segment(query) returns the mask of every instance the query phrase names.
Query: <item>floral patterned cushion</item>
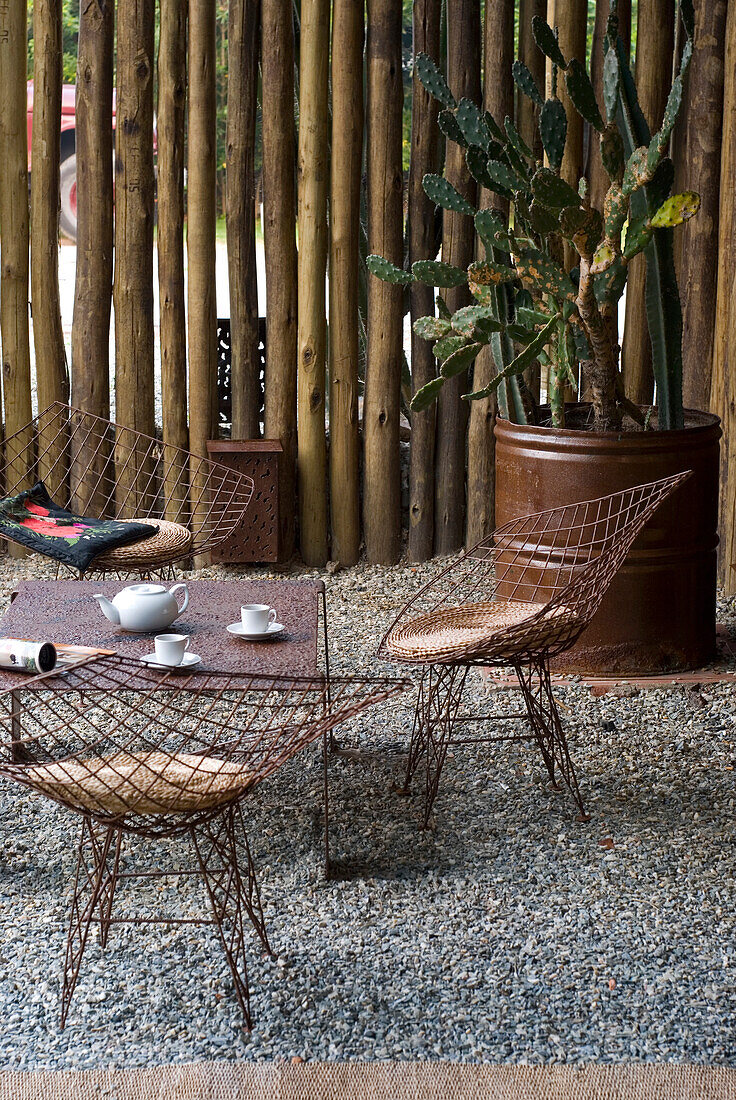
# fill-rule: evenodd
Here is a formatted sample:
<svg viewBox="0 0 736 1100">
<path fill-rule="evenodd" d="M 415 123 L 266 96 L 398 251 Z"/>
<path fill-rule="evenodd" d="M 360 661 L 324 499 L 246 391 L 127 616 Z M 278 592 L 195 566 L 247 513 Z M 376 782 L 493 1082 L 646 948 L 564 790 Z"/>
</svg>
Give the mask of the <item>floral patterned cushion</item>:
<svg viewBox="0 0 736 1100">
<path fill-rule="evenodd" d="M 136 521 L 106 520 L 78 516 L 57 505 L 51 498 L 42 482 L 38 482 L 31 489 L 0 500 L 0 535 L 84 573 L 96 556 L 113 548 L 142 540 L 155 534 L 159 530 L 156 525 Z"/>
</svg>

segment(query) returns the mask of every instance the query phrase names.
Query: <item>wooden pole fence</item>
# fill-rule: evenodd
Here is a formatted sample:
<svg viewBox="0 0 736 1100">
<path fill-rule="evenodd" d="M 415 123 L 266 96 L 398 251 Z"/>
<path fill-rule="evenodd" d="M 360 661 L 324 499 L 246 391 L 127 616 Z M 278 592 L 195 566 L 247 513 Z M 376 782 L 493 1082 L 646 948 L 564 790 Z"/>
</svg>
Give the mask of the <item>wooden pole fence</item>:
<svg viewBox="0 0 736 1100">
<path fill-rule="evenodd" d="M 354 565 L 364 545 L 368 562 L 422 561 L 475 543 L 494 528 L 494 397 L 468 404 L 460 395 L 488 384 L 499 367 L 486 347 L 464 375 L 446 380 L 437 402 L 402 419 L 402 402 L 437 375 L 432 345 L 409 326 L 437 309 L 434 288 L 417 282 L 408 290 L 367 273 L 363 246 L 401 267 L 437 257 L 463 269 L 482 252 L 470 217 L 436 207 L 422 188 L 425 175 L 441 171 L 470 202 L 509 213 L 504 199 L 475 186 L 462 147 L 439 133 L 437 104 L 407 64 L 408 6 L 387 0 L 228 0 L 227 8 L 212 0 L 100 0 L 80 7 L 73 161 L 62 133 L 62 79 L 68 29 L 60 0 L 34 0 L 31 29 L 27 0 L 3 0 L 0 9 L 0 322 L 4 434 L 19 430 L 38 408 L 66 399 L 105 419 L 114 410 L 117 421 L 201 457 L 220 430 L 217 331 L 218 226 L 218 179 L 225 222 L 231 337 L 232 436 L 277 438 L 284 449 L 279 488 L 280 548 L 287 559 L 298 546 L 307 565 Z M 735 591 L 736 481 L 730 473 L 735 332 L 734 3 L 695 3 L 694 53 L 672 142 L 677 190 L 698 190 L 702 209 L 675 236 L 683 311 L 685 403 L 724 417 L 721 580 Z M 589 61 L 595 93 L 602 99 L 602 48 L 611 0 L 415 0 L 411 6 L 412 49 L 433 56 L 456 98 L 479 102 L 499 124 L 512 117 L 523 139 L 538 150 L 537 107 L 515 88 L 509 73 L 515 52 L 549 93 L 549 71 L 530 31 L 533 15 L 547 16 L 567 57 Z M 672 76 L 676 5 L 667 0 L 638 0 L 635 67 L 640 103 L 652 130 L 659 125 Z M 642 257 L 630 263 L 622 357 L 627 392 L 643 404 L 654 398 Z M 563 77 L 556 89 L 567 110 L 568 132 L 562 175 L 575 188 L 584 173 L 597 207 L 607 185 L 596 140 L 569 102 Z M 59 205 L 76 164 L 76 259 L 70 366 L 67 370 L 59 275 Z M 169 494 L 189 501 L 195 522 L 207 505 L 193 468 L 167 470 Z M 77 442 L 68 462 L 72 491 L 92 456 Z M 618 0 L 619 29 L 627 48 L 631 41 L 632 1 Z M 258 292 L 266 305 L 265 391 L 262 395 Z M 463 285 L 439 291 L 452 312 L 472 299 Z M 77 490 L 74 505 L 92 515 L 101 505 L 94 492 Z M 262 246 L 257 234 L 256 167 L 262 164 Z M 116 457 L 114 442 L 94 459 L 99 475 Z M 32 131 L 28 127 L 26 79 L 33 77 Z M 537 369 L 524 372 L 533 395 L 541 396 Z M 115 308 L 114 361 L 109 356 L 113 299 Z M 156 368 L 156 323 L 160 325 L 160 380 Z M 160 311 L 154 314 L 155 258 Z"/>
<path fill-rule="evenodd" d="M 298 456 L 300 536 L 302 558 L 309 565 L 323 565 L 327 559 L 327 458 L 325 434 L 326 318 L 325 280 L 327 260 L 328 128 L 328 73 L 330 9 L 330 0 L 303 0 L 301 7 L 300 86 L 299 109 L 298 182 L 299 249 L 298 254 Z"/>
<path fill-rule="evenodd" d="M 466 495 L 464 490 L 469 407 L 460 397 L 468 389 L 468 374 L 464 372 L 443 385 L 437 405 L 437 432 L 435 470 L 434 549 L 437 554 L 452 553 L 463 544 L 465 535 Z M 481 29 L 479 0 L 447 0 L 448 83 L 457 102 L 464 98 L 480 102 Z M 466 269 L 474 258 L 475 236 L 473 221 L 465 215 L 445 210 L 443 216 L 442 260 L 452 265 Z M 466 165 L 464 150 L 456 143 L 447 141 L 445 158 L 445 175 L 454 187 L 474 205 L 477 198 L 477 186 Z M 452 312 L 472 301 L 467 285 L 443 291 L 448 308 Z"/>
<path fill-rule="evenodd" d="M 188 447 L 188 425 L 186 395 L 187 362 L 186 351 L 184 234 L 184 177 L 187 50 L 187 0 L 161 0 L 158 64 L 158 99 L 157 122 L 158 163 L 157 186 L 158 208 L 158 264 L 162 409 L 162 433 L 164 443 L 183 450 Z M 185 499 L 188 471 L 178 464 L 169 464 L 166 498 L 174 502 Z M 173 503 L 168 518 L 176 520 L 181 518 L 178 504 Z"/>
<path fill-rule="evenodd" d="M 119 0 L 117 12 L 117 71 L 115 193 L 115 265 L 113 295 L 115 318 L 115 420 L 123 426 L 152 436 L 154 427 L 153 219 L 154 213 L 153 111 L 154 101 L 154 0 Z M 119 499 L 130 499 L 131 487 L 125 452 L 116 451 L 118 466 L 116 481 Z M 144 472 L 141 485 L 132 488 L 135 500 L 143 490 Z"/>
<path fill-rule="evenodd" d="M 195 456 L 207 457 L 207 439 L 215 436 L 217 370 L 216 347 L 216 249 L 216 100 L 215 77 L 216 45 L 214 0 L 190 0 L 188 53 L 189 83 L 187 198 L 188 318 L 190 447 Z M 204 487 L 196 465 L 190 475 L 193 502 L 199 499 Z M 207 507 L 203 501 L 198 507 L 192 506 L 195 517 Z"/>
<path fill-rule="evenodd" d="M 675 28 L 675 6 L 668 0 L 639 0 L 638 6 L 635 74 L 641 109 L 653 133 L 660 125 L 672 79 L 672 62 Z M 622 363 L 627 393 L 633 401 L 648 405 L 654 398 L 654 384 L 651 347 L 645 307 L 646 257 L 642 252 L 629 265 L 627 284 L 626 313 L 623 341 Z"/>
<path fill-rule="evenodd" d="M 61 315 L 59 277 L 60 146 L 62 94 L 62 6 L 60 0 L 35 0 L 33 11 L 33 30 L 35 51 L 32 136 L 31 215 L 31 296 L 38 404 L 40 411 L 55 402 L 67 402 L 69 398 L 69 378 Z M 39 474 L 43 480 L 61 459 L 61 443 L 50 436 L 40 445 Z"/>
<path fill-rule="evenodd" d="M 330 484 L 332 559 L 343 565 L 352 565 L 358 560 L 360 544 L 358 397 L 359 320 L 358 311 L 358 277 L 360 222 L 360 195 L 363 137 L 363 56 L 364 0 L 334 0 L 332 51 L 332 150 L 330 217 L 329 313 L 330 333 L 329 349 L 330 403 Z"/>
<path fill-rule="evenodd" d="M 495 510 L 495 441 L 493 431 L 496 409 L 496 397 L 492 396 L 471 403 L 468 428 L 467 516 L 466 543 L 470 548 L 493 530 Z M 501 126 L 505 117 L 513 117 L 513 88 L 504 76 L 510 69 L 513 61 L 514 33 L 514 9 L 503 0 L 486 0 L 484 19 L 484 75 L 483 106 Z M 496 372 L 491 347 L 486 347 L 473 365 L 473 391 L 486 385 Z M 482 190 L 480 200 L 481 207 L 493 206 L 508 218 L 508 203 L 493 193 Z"/>
<path fill-rule="evenodd" d="M 31 419 L 31 392 L 29 326 L 29 223 L 26 100 L 26 55 L 27 13 L 25 0 L 6 0 L 0 7 L 0 163 L 2 167 L 2 184 L 0 188 L 0 336 L 2 343 L 2 383 L 6 436 L 13 435 Z M 11 466 L 11 477 L 14 482 L 25 473 L 19 464 Z M 9 543 L 9 554 L 21 558 L 26 551 Z"/>
<path fill-rule="evenodd" d="M 228 27 L 228 85 L 226 151 L 226 211 L 227 245 L 230 303 L 232 429 L 232 439 L 251 439 L 259 437 L 260 369 L 255 234 L 255 146 L 259 0 L 230 0 Z"/>
<path fill-rule="evenodd" d="M 422 185 L 424 175 L 438 170 L 438 102 L 425 89 L 414 72 L 412 88 L 412 153 L 409 171 L 408 213 L 410 262 L 435 258 L 435 210 Z M 409 480 L 409 519 L 408 556 L 411 561 L 423 561 L 432 557 L 434 541 L 434 507 L 436 407 L 434 402 L 429 408 L 412 414 Z M 442 0 L 415 0 L 413 7 L 413 53 L 425 52 L 439 64 Z M 431 343 L 411 331 L 411 360 L 413 388 L 415 392 L 437 375 L 437 366 Z M 411 287 L 411 321 L 435 312 L 434 289 L 416 281 Z"/>
<path fill-rule="evenodd" d="M 402 288 L 368 275 L 368 336 L 364 407 L 364 494 L 363 517 L 367 558 L 371 562 L 390 564 L 398 560 L 401 550 L 399 427 L 402 356 Z M 401 6 L 393 0 L 368 0 L 367 53 L 367 190 L 368 252 L 380 254 L 399 266 L 403 266 L 403 185 L 401 132 L 403 99 L 401 60 Z"/>
<path fill-rule="evenodd" d="M 267 306 L 266 323 L 266 380 L 264 428 L 266 438 L 280 439 L 283 449 L 280 531 L 284 556 L 288 558 L 293 553 L 295 534 L 297 427 L 296 408 L 297 314 L 297 266 L 295 190 L 294 50 L 293 0 L 262 0 L 262 96 L 264 243 Z"/>
</svg>

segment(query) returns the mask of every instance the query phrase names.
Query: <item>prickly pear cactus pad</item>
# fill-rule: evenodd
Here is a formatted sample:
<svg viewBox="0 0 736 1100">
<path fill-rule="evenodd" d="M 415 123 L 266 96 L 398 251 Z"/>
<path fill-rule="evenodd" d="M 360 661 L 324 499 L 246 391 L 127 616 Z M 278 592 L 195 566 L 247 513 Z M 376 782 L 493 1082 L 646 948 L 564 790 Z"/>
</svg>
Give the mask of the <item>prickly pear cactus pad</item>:
<svg viewBox="0 0 736 1100">
<path fill-rule="evenodd" d="M 467 97 L 456 102 L 437 64 L 423 53 L 415 58 L 416 73 L 426 90 L 440 102 L 439 125 L 447 139 L 463 148 L 468 170 L 484 192 L 492 194 L 492 208 L 477 209 L 442 174 L 427 174 L 423 189 L 439 210 L 474 217 L 482 257 L 463 270 L 430 257 L 413 263 L 411 273 L 377 256 L 368 257 L 368 270 L 381 279 L 405 285 L 415 280 L 443 289 L 467 284 L 476 302 L 451 314 L 440 297 L 438 315 L 415 320 L 414 332 L 432 342 L 440 373 L 414 395 L 411 406 L 417 412 L 435 399 L 446 379 L 467 373 L 484 345 L 490 345 L 496 370 L 492 380 L 464 395 L 475 400 L 497 392 L 502 415 L 535 422 L 540 415 L 522 374 L 536 363 L 547 369 L 552 423 L 564 427 L 566 386 L 577 387 L 581 375 L 592 398 L 596 427 L 618 429 L 626 415 L 648 430 L 652 418 L 626 398 L 618 360 L 617 303 L 624 291 L 629 261 L 643 252 L 647 263 L 646 302 L 659 407 L 658 428 L 679 427 L 682 422 L 681 375 L 681 316 L 671 241 L 672 229 L 697 213 L 701 201 L 693 190 L 671 195 L 674 168 L 666 153 L 683 98 L 683 81 L 692 56 L 693 0 L 679 2 L 683 47 L 659 131 L 651 135 L 638 102 L 634 79 L 619 35 L 616 0 L 611 0 L 604 52 L 602 105 L 598 100 L 583 58 L 565 58 L 554 28 L 538 15 L 531 21 L 535 42 L 551 63 L 551 92 L 545 100 L 528 67 L 516 60 L 510 77 L 534 105 L 544 163 L 509 118 L 496 119 Z M 610 182 L 601 210 L 591 206 L 587 182 L 561 178 L 569 118 L 556 90 L 563 79 L 572 107 L 590 126 Z M 563 265 L 571 244 L 576 253 L 575 262 Z"/>
</svg>

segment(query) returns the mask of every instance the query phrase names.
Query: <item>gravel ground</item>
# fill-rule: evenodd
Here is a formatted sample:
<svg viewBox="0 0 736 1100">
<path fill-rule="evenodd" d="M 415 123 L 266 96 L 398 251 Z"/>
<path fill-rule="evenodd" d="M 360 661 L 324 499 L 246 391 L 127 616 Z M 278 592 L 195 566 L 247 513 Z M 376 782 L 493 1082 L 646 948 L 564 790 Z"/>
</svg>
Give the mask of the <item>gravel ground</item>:
<svg viewBox="0 0 736 1100">
<path fill-rule="evenodd" d="M 2 1068 L 127 1066 L 209 1059 L 461 1059 L 528 1063 L 678 1061 L 736 1063 L 736 919 L 732 902 L 734 869 L 734 685 L 638 691 L 628 688 L 596 700 L 583 685 L 560 690 L 559 698 L 592 821 L 579 825 L 569 796 L 548 791 L 536 752 L 529 746 L 474 747 L 458 747 L 448 760 L 431 831 L 418 831 L 421 794 L 403 800 L 392 787 L 401 774 L 412 709 L 411 695 L 375 711 L 370 726 L 347 734 L 377 752 L 332 761 L 335 852 L 350 873 L 327 883 L 322 874 L 320 836 L 320 760 L 316 750 L 297 757 L 244 803 L 275 959 L 262 958 L 253 937 L 249 963 L 256 1028 L 245 1034 L 223 957 L 210 929 L 114 927 L 104 956 L 95 940 L 88 947 L 66 1030 L 58 1028 L 60 973 L 78 819 L 68 811 L 6 782 L 0 782 L 0 1062 Z M 439 566 L 361 567 L 327 576 L 334 671 L 381 672 L 372 655 L 385 625 L 410 592 Z M 194 884 L 182 888 L 171 878 L 136 894 L 131 904 L 187 915 L 201 911 L 203 899 Z M 0 610 L 20 576 L 50 575 L 43 562 L 0 560 Z M 516 709 L 519 697 L 505 690 L 489 696 L 489 704 Z M 736 631 L 736 604 L 722 600 L 719 618 Z M 476 676 L 468 690 L 489 690 Z"/>
</svg>

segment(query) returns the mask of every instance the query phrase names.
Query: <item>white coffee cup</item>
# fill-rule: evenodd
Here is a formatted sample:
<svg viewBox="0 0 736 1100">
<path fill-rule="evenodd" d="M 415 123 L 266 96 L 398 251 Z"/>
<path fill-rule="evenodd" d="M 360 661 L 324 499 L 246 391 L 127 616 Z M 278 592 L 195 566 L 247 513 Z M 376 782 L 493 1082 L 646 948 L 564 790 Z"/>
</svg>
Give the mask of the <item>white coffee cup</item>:
<svg viewBox="0 0 736 1100">
<path fill-rule="evenodd" d="M 276 621 L 277 614 L 275 609 L 263 604 L 248 604 L 241 606 L 241 612 L 242 624 L 245 631 L 252 634 L 267 632 L 270 624 Z"/>
<path fill-rule="evenodd" d="M 156 658 L 159 663 L 172 666 L 177 666 L 181 664 L 190 643 L 190 637 L 179 634 L 168 633 L 155 636 L 154 642 Z"/>
</svg>

